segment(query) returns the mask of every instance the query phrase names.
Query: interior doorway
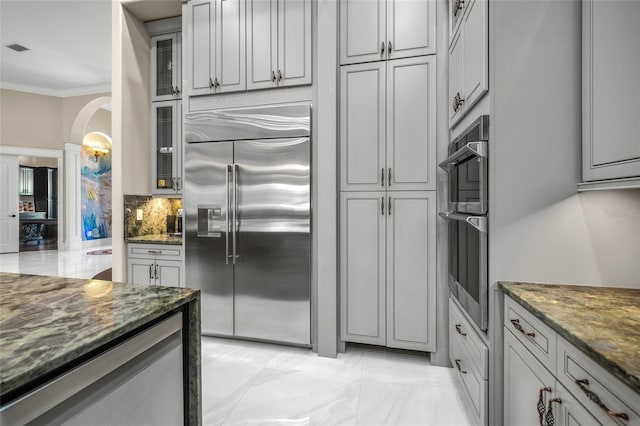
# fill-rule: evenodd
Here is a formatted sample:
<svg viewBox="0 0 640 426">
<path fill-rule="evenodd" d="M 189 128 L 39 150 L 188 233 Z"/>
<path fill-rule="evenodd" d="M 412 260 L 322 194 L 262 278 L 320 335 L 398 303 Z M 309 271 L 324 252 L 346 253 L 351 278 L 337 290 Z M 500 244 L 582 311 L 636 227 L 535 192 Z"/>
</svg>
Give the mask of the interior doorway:
<svg viewBox="0 0 640 426">
<path fill-rule="evenodd" d="M 22 155 L 18 156 L 19 172 L 18 180 L 19 196 L 18 206 L 19 216 L 19 252 L 49 250 L 57 250 L 59 237 L 58 230 L 58 196 L 59 192 L 57 176 L 59 172 L 56 158 L 28 156 Z"/>
</svg>

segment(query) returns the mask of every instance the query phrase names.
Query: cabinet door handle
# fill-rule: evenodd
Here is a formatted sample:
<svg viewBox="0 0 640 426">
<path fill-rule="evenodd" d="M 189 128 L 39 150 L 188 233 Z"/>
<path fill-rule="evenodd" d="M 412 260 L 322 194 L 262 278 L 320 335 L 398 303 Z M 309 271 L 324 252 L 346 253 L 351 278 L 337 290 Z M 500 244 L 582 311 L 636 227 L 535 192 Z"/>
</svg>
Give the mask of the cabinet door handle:
<svg viewBox="0 0 640 426">
<path fill-rule="evenodd" d="M 180 190 L 181 188 L 181 181 L 180 177 L 177 177 L 176 180 L 176 190 Z"/>
<path fill-rule="evenodd" d="M 214 86 L 214 85 L 213 81 L 210 76 L 209 81 L 209 87 L 211 90 Z"/>
<path fill-rule="evenodd" d="M 392 45 L 391 41 L 388 41 L 388 55 L 390 55 L 392 50 Z"/>
<path fill-rule="evenodd" d="M 390 167 L 388 170 L 388 186 L 391 186 L 392 176 L 392 170 Z"/>
<path fill-rule="evenodd" d="M 525 332 L 522 326 L 520 325 L 519 320 L 520 319 L 512 319 L 511 322 L 516 330 L 517 330 L 524 335 L 528 337 L 535 338 L 535 333 L 533 332 Z"/>
<path fill-rule="evenodd" d="M 385 45 L 384 41 L 382 42 L 381 43 L 380 55 L 383 56 L 384 54 L 385 49 Z"/>
<path fill-rule="evenodd" d="M 214 79 L 214 87 L 216 88 L 220 86 L 220 82 L 219 84 L 218 80 L 216 76 Z"/>
<path fill-rule="evenodd" d="M 384 215 L 384 197 L 382 197 L 381 202 L 381 215 Z"/>
<path fill-rule="evenodd" d="M 176 86 L 175 90 L 175 94 L 177 95 L 181 93 L 180 89 Z"/>
<path fill-rule="evenodd" d="M 459 334 L 463 336 L 466 336 L 467 334 L 461 330 L 461 325 L 456 323 L 455 328 L 458 333 Z"/>
<path fill-rule="evenodd" d="M 554 426 L 555 424 L 555 420 L 552 408 L 552 404 L 555 403 L 561 404 L 562 402 L 560 398 L 554 398 L 549 400 L 547 412 L 545 416 L 546 426 Z"/>
<path fill-rule="evenodd" d="M 176 96 L 176 92 L 174 87 L 172 87 L 172 96 L 176 97 L 174 96 Z"/>
<path fill-rule="evenodd" d="M 281 70 L 278 70 L 278 81 L 280 81 L 284 78 L 283 77 Z"/>
<path fill-rule="evenodd" d="M 461 364 L 461 360 L 457 359 L 455 361 L 454 359 L 457 369 L 463 374 L 467 374 L 467 371 L 462 369 Z"/>
<path fill-rule="evenodd" d="M 455 0 L 454 2 L 453 13 L 454 17 L 457 16 L 458 12 L 462 9 L 464 4 L 464 0 Z"/>
<path fill-rule="evenodd" d="M 153 279 L 153 268 L 152 270 L 153 265 L 150 265 L 149 268 L 149 279 Z"/>
<path fill-rule="evenodd" d="M 274 70 L 272 70 L 271 73 L 271 80 L 274 84 L 276 81 L 276 75 Z"/>
<path fill-rule="evenodd" d="M 176 179 L 174 176 L 172 179 L 172 188 L 175 192 L 176 188 Z"/>
<path fill-rule="evenodd" d="M 589 379 L 578 379 L 574 381 L 584 393 L 587 397 L 605 411 L 608 416 L 624 420 L 629 420 L 629 416 L 625 413 L 618 413 L 611 410 L 604 404 L 596 393 L 586 388 L 587 385 L 589 385 Z"/>
<path fill-rule="evenodd" d="M 464 101 L 465 100 L 460 97 L 460 93 L 458 92 L 457 92 L 453 100 L 453 108 L 454 112 L 457 112 L 459 108 L 463 105 Z"/>
<path fill-rule="evenodd" d="M 383 167 L 381 170 L 381 186 L 383 186 L 384 188 L 385 182 L 385 170 Z"/>
<path fill-rule="evenodd" d="M 148 253 L 153 254 L 162 254 L 162 251 L 160 250 L 147 250 Z"/>
<path fill-rule="evenodd" d="M 543 421 L 544 421 L 545 408 L 544 393 L 546 392 L 550 392 L 553 390 L 549 387 L 543 387 L 539 389 L 539 398 L 537 404 L 537 410 L 539 414 L 539 425 L 541 426 L 545 426 Z"/>
<path fill-rule="evenodd" d="M 158 266 L 156 263 L 154 270 L 155 279 L 156 279 L 160 278 L 158 276 Z"/>
<path fill-rule="evenodd" d="M 389 197 L 388 200 L 388 215 L 391 215 L 392 205 L 391 197 Z"/>
<path fill-rule="evenodd" d="M 14 218 L 16 217 L 16 214 L 10 214 L 9 217 Z"/>
</svg>

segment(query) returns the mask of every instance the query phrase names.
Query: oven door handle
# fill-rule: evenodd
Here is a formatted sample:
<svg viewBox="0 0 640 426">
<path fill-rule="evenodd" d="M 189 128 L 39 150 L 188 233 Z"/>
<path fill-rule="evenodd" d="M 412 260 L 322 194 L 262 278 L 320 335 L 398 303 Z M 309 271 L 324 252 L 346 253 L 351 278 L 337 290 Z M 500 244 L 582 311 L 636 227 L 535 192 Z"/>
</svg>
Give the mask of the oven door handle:
<svg viewBox="0 0 640 426">
<path fill-rule="evenodd" d="M 487 143 L 486 141 L 474 141 L 468 143 L 444 160 L 438 166 L 445 170 L 449 171 L 457 165 L 461 161 L 471 156 L 482 157 L 486 158 L 488 154 Z"/>
<path fill-rule="evenodd" d="M 453 212 L 440 212 L 439 215 L 445 219 L 450 220 L 454 220 L 466 222 L 477 230 L 486 234 L 487 230 L 487 216 L 477 216 L 461 214 Z"/>
</svg>

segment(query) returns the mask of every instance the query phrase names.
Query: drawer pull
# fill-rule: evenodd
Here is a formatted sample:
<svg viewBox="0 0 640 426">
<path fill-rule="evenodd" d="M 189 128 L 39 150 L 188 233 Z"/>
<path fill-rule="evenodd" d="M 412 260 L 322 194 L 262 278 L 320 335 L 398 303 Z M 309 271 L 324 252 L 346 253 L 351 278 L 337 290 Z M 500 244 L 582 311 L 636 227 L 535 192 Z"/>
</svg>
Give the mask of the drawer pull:
<svg viewBox="0 0 640 426">
<path fill-rule="evenodd" d="M 467 374 L 467 371 L 462 369 L 461 364 L 461 360 L 457 359 L 455 361 L 454 359 L 457 369 L 463 374 Z"/>
<path fill-rule="evenodd" d="M 539 391 L 539 399 L 537 403 L 537 410 L 539 414 L 539 424 L 540 426 L 544 426 L 544 422 L 543 422 L 545 411 L 544 392 L 550 392 L 553 390 L 549 387 L 542 387 Z"/>
<path fill-rule="evenodd" d="M 460 324 L 456 324 L 455 327 L 456 331 L 461 335 L 464 336 L 468 335 L 465 332 L 461 331 L 461 326 Z"/>
<path fill-rule="evenodd" d="M 148 253 L 153 254 L 162 254 L 162 251 L 160 250 L 148 250 Z"/>
<path fill-rule="evenodd" d="M 528 337 L 534 338 L 535 337 L 535 333 L 533 332 L 525 332 L 522 326 L 520 325 L 519 320 L 520 319 L 512 319 L 511 322 L 516 330 L 517 330 L 523 334 Z"/>
<path fill-rule="evenodd" d="M 629 420 L 629 416 L 625 413 L 617 413 L 611 410 L 604 404 L 596 393 L 586 388 L 587 385 L 589 385 L 589 379 L 578 379 L 574 381 L 586 395 L 587 397 L 601 408 L 611 417 L 612 417 L 624 420 Z"/>
<path fill-rule="evenodd" d="M 555 419 L 552 408 L 552 404 L 555 402 L 556 403 L 561 404 L 562 402 L 560 398 L 554 398 L 549 400 L 548 408 L 547 412 L 545 416 L 546 426 L 554 426 L 555 422 Z"/>
</svg>

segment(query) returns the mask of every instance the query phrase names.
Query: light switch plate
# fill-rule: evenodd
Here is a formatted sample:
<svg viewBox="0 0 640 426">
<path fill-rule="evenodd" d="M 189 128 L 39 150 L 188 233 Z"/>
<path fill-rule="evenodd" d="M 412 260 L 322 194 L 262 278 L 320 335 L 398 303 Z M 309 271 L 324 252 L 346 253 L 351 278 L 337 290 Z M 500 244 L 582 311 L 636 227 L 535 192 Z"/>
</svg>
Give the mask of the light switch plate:
<svg viewBox="0 0 640 426">
<path fill-rule="evenodd" d="M 136 209 L 136 220 L 140 221 L 143 220 L 143 210 L 141 209 Z"/>
</svg>

